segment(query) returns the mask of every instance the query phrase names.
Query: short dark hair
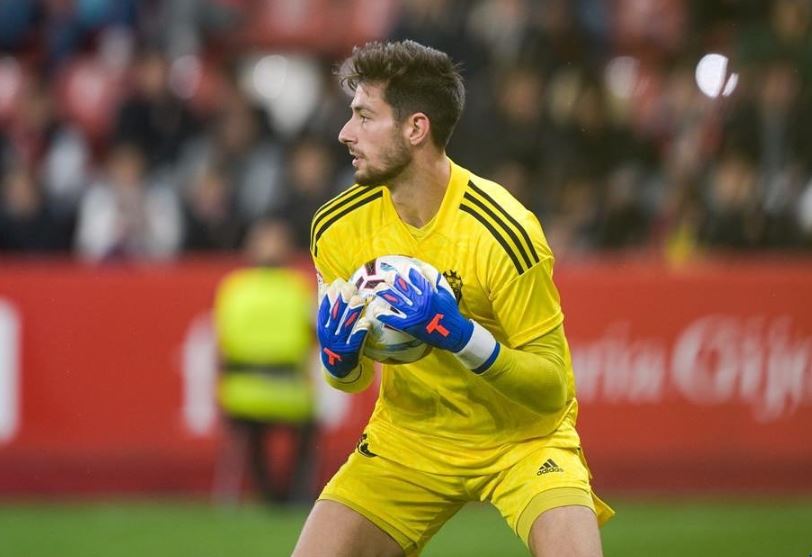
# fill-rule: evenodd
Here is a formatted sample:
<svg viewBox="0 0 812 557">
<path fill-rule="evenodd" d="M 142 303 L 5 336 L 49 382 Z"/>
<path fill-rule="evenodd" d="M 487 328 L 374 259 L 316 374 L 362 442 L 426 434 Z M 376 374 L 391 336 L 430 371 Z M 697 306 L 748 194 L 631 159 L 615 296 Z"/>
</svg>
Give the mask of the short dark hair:
<svg viewBox="0 0 812 557">
<path fill-rule="evenodd" d="M 424 113 L 430 119 L 432 140 L 438 147 L 445 148 L 463 110 L 465 95 L 463 81 L 457 67 L 446 53 L 410 40 L 396 42 L 371 42 L 353 49 L 352 55 L 343 62 L 336 72 L 342 85 L 354 91 L 360 83 L 382 84 L 385 101 L 392 107 L 396 120 L 401 121 L 409 115 L 418 112 Z"/>
</svg>

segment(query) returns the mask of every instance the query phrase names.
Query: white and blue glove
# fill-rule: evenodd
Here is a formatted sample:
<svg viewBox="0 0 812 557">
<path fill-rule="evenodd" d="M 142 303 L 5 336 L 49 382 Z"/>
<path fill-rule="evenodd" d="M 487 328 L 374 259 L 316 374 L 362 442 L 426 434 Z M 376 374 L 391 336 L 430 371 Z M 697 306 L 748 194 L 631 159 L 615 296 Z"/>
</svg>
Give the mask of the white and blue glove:
<svg viewBox="0 0 812 557">
<path fill-rule="evenodd" d="M 359 365 L 364 343 L 371 324 L 362 314 L 365 304 L 353 286 L 341 279 L 336 279 L 322 293 L 317 320 L 317 334 L 320 345 L 321 360 L 324 367 L 330 374 L 338 379 L 346 379 Z"/>
<path fill-rule="evenodd" d="M 391 327 L 405 332 L 434 347 L 450 351 L 469 369 L 477 373 L 482 373 L 491 367 L 500 351 L 500 345 L 489 331 L 474 321 L 466 318 L 460 313 L 455 297 L 444 288 L 439 286 L 442 276 L 438 274 L 437 282 L 433 284 L 415 269 L 410 269 L 408 280 L 398 274 L 392 284 L 381 285 L 375 293 L 398 312 L 383 312 L 375 316 L 382 322 Z"/>
</svg>

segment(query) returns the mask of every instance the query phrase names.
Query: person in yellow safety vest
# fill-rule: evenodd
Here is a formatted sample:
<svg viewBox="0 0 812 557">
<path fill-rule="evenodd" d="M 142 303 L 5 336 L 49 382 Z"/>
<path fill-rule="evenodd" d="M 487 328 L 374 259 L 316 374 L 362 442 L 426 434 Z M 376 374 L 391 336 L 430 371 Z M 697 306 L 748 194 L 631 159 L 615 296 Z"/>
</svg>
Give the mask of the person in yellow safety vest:
<svg viewBox="0 0 812 557">
<path fill-rule="evenodd" d="M 312 287 L 302 273 L 288 267 L 293 250 L 292 236 L 288 222 L 268 216 L 255 223 L 248 232 L 245 244 L 245 253 L 252 267 L 232 271 L 217 287 L 214 314 L 221 364 L 218 388 L 218 401 L 227 421 L 230 445 L 218 464 L 215 483 L 216 496 L 234 501 L 238 498 L 246 458 L 249 462 L 255 486 L 266 501 L 273 503 L 295 500 L 312 499 L 311 477 L 314 424 L 314 395 L 308 370 L 313 352 Z M 295 460 L 292 480 L 284 487 L 273 477 L 278 463 L 275 458 L 268 459 L 269 449 L 266 443 L 272 431 L 282 428 L 294 430 Z"/>
</svg>

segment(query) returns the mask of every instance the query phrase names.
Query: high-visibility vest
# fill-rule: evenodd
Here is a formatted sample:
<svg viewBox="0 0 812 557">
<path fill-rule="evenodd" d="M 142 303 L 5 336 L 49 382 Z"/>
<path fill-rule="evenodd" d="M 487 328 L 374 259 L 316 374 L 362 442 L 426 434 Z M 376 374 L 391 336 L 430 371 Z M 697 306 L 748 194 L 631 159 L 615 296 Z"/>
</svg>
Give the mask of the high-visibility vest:
<svg viewBox="0 0 812 557">
<path fill-rule="evenodd" d="M 313 413 L 313 397 L 307 374 L 307 366 L 313 345 L 312 322 L 312 290 L 305 279 L 297 272 L 284 268 L 263 268 L 257 267 L 235 271 L 226 276 L 218 287 L 214 307 L 215 325 L 223 368 L 218 388 L 218 399 L 224 411 L 231 416 L 249 419 L 275 421 L 301 421 L 309 419 Z"/>
</svg>

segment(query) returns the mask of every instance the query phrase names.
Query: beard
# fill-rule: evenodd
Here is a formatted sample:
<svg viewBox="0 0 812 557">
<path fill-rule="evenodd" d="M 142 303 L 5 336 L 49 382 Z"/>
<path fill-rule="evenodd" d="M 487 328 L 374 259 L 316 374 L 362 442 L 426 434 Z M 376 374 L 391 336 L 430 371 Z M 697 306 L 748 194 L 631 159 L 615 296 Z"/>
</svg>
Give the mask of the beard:
<svg viewBox="0 0 812 557">
<path fill-rule="evenodd" d="M 389 183 L 395 178 L 402 173 L 405 168 L 412 162 L 412 155 L 405 141 L 399 134 L 394 133 L 392 145 L 382 151 L 380 156 L 382 163 L 378 166 L 367 165 L 367 169 L 364 171 L 357 170 L 355 173 L 356 182 L 360 185 L 370 187 Z"/>
</svg>

